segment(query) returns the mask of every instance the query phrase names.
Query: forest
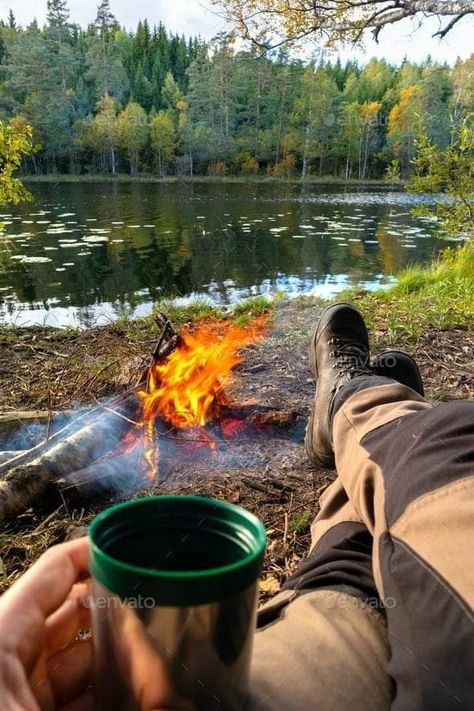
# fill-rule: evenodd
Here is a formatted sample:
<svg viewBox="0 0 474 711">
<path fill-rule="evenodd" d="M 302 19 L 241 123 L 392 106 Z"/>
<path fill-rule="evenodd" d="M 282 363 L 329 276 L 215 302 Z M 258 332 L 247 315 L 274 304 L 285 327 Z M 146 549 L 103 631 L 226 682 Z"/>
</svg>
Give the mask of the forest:
<svg viewBox="0 0 474 711">
<path fill-rule="evenodd" d="M 67 0 L 47 0 L 47 23 L 41 28 L 35 21 L 26 27 L 19 26 L 11 10 L 8 19 L 0 23 L 0 118 L 33 127 L 34 154 L 23 159 L 22 174 L 150 174 L 159 176 L 226 175 L 258 175 L 282 178 L 333 177 L 364 180 L 395 176 L 410 177 L 420 134 L 425 136 L 441 150 L 455 142 L 464 118 L 474 112 L 474 55 L 452 67 L 428 58 L 421 65 L 402 60 L 398 67 L 376 58 L 363 65 L 353 61 L 328 60 L 323 52 L 316 51 L 305 61 L 296 58 L 287 48 L 264 52 L 238 42 L 230 35 L 221 34 L 212 41 L 173 35 L 161 24 L 152 28 L 145 19 L 132 32 L 119 25 L 108 0 L 101 0 L 92 22 L 85 29 L 70 22 Z"/>
</svg>

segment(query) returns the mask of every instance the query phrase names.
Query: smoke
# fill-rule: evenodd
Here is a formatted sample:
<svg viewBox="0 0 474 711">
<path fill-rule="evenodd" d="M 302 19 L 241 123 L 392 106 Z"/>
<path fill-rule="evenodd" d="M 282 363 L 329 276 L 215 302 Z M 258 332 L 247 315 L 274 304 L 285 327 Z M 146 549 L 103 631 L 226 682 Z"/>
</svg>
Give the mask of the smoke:
<svg viewBox="0 0 474 711">
<path fill-rule="evenodd" d="M 36 419 L 30 419 L 26 422 L 22 422 L 18 419 L 18 423 L 13 419 L 9 421 L 7 426 L 3 423 L 3 429 L 0 427 L 0 451 L 19 451 L 29 449 L 37 445 L 71 423 L 79 417 L 87 412 L 89 408 L 78 405 L 67 411 L 59 413 L 51 413 L 50 418 L 48 415 L 40 416 Z"/>
</svg>

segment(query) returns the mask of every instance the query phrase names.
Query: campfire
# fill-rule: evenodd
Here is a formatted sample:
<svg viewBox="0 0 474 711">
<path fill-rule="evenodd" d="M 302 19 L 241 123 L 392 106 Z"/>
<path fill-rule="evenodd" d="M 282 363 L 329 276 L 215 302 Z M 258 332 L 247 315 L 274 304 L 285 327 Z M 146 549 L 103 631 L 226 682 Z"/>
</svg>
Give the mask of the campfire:
<svg viewBox="0 0 474 711">
<path fill-rule="evenodd" d="M 0 466 L 0 522 L 10 520 L 46 497 L 52 486 L 64 496 L 87 497 L 111 491 L 119 492 L 123 496 L 157 485 L 168 475 L 177 457 L 208 457 L 242 437 L 257 436 L 269 428 L 288 427 L 294 419 L 294 413 L 283 412 L 255 404 L 240 405 L 230 402 L 225 390 L 234 370 L 243 360 L 242 349 L 260 340 L 266 325 L 266 316 L 255 318 L 246 325 L 239 326 L 229 321 L 209 321 L 194 327 L 185 327 L 178 334 L 164 314 L 156 317 L 161 333 L 149 365 L 130 389 L 76 418 L 65 427 L 31 449 L 9 457 Z"/>
<path fill-rule="evenodd" d="M 205 428 L 208 423 L 218 422 L 225 408 L 229 406 L 225 393 L 225 387 L 235 366 L 241 362 L 240 349 L 257 339 L 262 334 L 266 318 L 258 318 L 246 328 L 236 326 L 227 321 L 201 325 L 194 331 L 187 327 L 174 341 L 175 347 L 165 359 L 161 359 L 149 368 L 144 388 L 138 391 L 142 407 L 141 420 L 125 439 L 127 445 L 133 448 L 137 444 L 144 448 L 144 458 L 148 465 L 147 476 L 152 480 L 156 475 L 159 464 L 159 441 L 156 436 L 157 422 L 174 430 L 183 430 L 187 432 L 189 441 L 194 438 L 195 443 L 215 448 L 217 443 Z M 223 424 L 223 431 L 232 434 L 239 430 L 239 423 L 231 420 Z"/>
</svg>

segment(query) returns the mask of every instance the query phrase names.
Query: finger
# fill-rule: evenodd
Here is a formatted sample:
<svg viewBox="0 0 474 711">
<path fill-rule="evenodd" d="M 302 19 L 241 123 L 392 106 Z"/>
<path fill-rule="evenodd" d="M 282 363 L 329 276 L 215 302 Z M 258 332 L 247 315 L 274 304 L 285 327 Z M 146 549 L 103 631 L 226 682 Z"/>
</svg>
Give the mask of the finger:
<svg viewBox="0 0 474 711">
<path fill-rule="evenodd" d="M 84 538 L 55 546 L 45 553 L 23 576 L 17 583 L 4 593 L 0 602 L 0 627 L 2 631 L 0 646 L 7 650 L 15 650 L 24 664 L 28 674 L 31 672 L 44 643 L 45 635 L 45 619 L 61 605 L 70 593 L 72 588 L 87 572 L 88 552 L 88 540 Z"/>
<path fill-rule="evenodd" d="M 71 643 L 80 630 L 91 626 L 90 609 L 88 605 L 88 601 L 90 596 L 90 583 L 80 583 L 74 587 L 72 592 L 59 609 L 54 612 L 46 621 L 46 627 L 48 654 L 51 656 Z"/>
<path fill-rule="evenodd" d="M 86 537 L 54 546 L 41 556 L 13 587 L 7 590 L 2 599 L 2 610 L 7 607 L 10 611 L 20 608 L 26 602 L 34 602 L 43 617 L 50 615 L 68 596 L 73 586 L 77 582 L 87 573 L 88 555 L 88 540 Z"/>
<path fill-rule="evenodd" d="M 56 706 L 65 705 L 81 695 L 91 683 L 93 664 L 93 648 L 92 639 L 82 642 L 74 642 L 65 649 L 52 656 L 48 661 L 48 675 L 54 695 Z"/>
<path fill-rule="evenodd" d="M 1 709 L 21 709 L 21 711 L 39 711 L 39 707 L 35 699 L 31 689 L 23 667 L 20 661 L 16 655 L 12 653 L 3 653 L 0 658 L 0 673 Z"/>
</svg>

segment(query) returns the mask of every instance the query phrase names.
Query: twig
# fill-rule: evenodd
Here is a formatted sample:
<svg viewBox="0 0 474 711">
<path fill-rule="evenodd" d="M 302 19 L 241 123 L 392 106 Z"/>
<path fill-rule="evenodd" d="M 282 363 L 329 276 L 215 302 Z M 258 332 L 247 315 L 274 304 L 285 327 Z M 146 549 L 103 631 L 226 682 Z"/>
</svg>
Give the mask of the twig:
<svg viewBox="0 0 474 711">
<path fill-rule="evenodd" d="M 102 409 L 129 423 L 134 426 L 143 428 L 142 422 L 138 422 L 131 419 L 122 414 L 123 413 L 118 412 L 114 409 L 102 404 L 98 400 L 94 398 L 94 402 L 96 402 L 98 408 Z"/>
<path fill-rule="evenodd" d="M 41 522 L 38 525 L 29 535 L 35 534 L 38 533 L 46 527 L 56 516 L 63 506 L 61 505 Z"/>
<path fill-rule="evenodd" d="M 261 484 L 255 480 L 247 478 L 248 477 L 243 477 L 241 481 L 244 484 L 248 487 L 261 492 L 268 494 L 268 488 Z"/>
</svg>

